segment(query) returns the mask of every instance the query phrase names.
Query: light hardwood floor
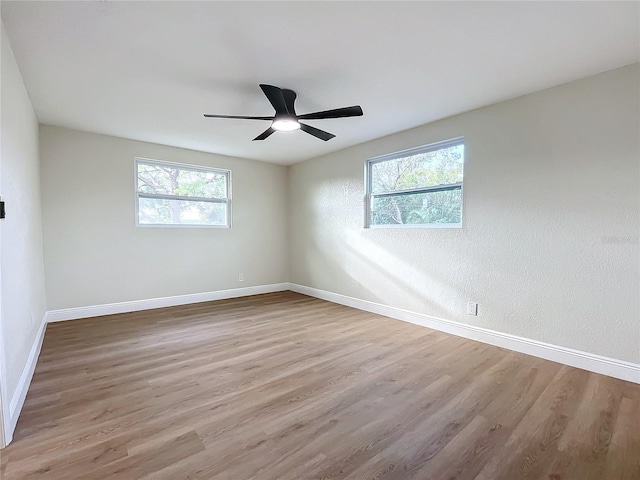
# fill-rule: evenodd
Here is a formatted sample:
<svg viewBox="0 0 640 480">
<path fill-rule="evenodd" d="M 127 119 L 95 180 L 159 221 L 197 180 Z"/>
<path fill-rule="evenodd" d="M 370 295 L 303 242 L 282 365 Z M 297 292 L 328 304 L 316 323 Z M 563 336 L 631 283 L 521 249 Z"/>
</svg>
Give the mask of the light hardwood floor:
<svg viewBox="0 0 640 480">
<path fill-rule="evenodd" d="M 49 325 L 36 372 L 11 445 L 1 452 L 2 479 L 214 479 L 218 480 L 279 479 L 415 479 L 448 480 L 453 479 L 640 480 L 640 386 L 289 292 L 272 294 L 67 322 Z"/>
</svg>

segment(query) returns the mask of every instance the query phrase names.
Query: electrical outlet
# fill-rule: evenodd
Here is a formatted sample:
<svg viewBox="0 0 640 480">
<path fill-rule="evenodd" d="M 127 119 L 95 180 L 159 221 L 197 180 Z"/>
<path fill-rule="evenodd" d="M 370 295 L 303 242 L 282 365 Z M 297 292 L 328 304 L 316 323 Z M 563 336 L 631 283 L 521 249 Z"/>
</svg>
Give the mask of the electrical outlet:
<svg viewBox="0 0 640 480">
<path fill-rule="evenodd" d="M 245 274 L 241 273 L 239 275 L 239 281 L 242 282 L 244 281 L 244 275 Z"/>
<path fill-rule="evenodd" d="M 473 316 L 477 316 L 478 314 L 478 304 L 474 302 L 468 302 L 467 309 L 467 314 Z"/>
</svg>

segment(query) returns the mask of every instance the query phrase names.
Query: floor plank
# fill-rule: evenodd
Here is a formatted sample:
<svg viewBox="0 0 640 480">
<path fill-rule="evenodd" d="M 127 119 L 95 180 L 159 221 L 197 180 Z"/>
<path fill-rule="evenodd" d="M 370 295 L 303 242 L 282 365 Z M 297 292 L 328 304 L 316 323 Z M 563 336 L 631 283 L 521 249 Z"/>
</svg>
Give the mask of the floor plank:
<svg viewBox="0 0 640 480">
<path fill-rule="evenodd" d="M 233 480 L 365 479 L 394 480 L 640 479 L 640 386 L 290 292 L 278 293 L 58 323 L 48 326 L 39 362 L 11 445 L 1 452 L 2 479 L 200 479 Z"/>
</svg>

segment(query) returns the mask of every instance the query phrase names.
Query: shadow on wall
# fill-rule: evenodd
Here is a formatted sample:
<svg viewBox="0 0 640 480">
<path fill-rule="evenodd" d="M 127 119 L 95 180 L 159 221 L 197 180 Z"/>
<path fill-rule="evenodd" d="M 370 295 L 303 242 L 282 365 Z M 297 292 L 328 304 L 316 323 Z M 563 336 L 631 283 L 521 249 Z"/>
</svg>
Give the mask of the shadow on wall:
<svg viewBox="0 0 640 480">
<path fill-rule="evenodd" d="M 373 231 L 362 229 L 362 208 L 353 208 L 362 204 L 362 184 L 338 179 L 323 182 L 311 196 L 313 204 L 308 206 L 304 221 L 310 226 L 304 239 L 300 239 L 305 246 L 298 264 L 311 286 L 395 307 L 409 309 L 447 318 L 453 318 L 455 307 L 464 304 L 461 292 L 430 273 L 416 267 L 426 261 L 418 238 L 416 246 L 418 258 L 412 263 L 385 247 L 383 242 L 366 238 Z M 396 237 L 402 231 L 392 230 Z M 378 230 L 379 235 L 384 235 L 384 230 Z"/>
<path fill-rule="evenodd" d="M 575 228 L 573 209 L 556 207 L 556 215 L 545 215 L 536 203 L 528 207 L 528 214 L 535 214 L 535 228 L 521 223 L 522 204 L 508 203 L 501 196 L 471 208 L 482 209 L 483 222 L 475 222 L 464 229 L 363 229 L 363 184 L 353 179 L 327 178 L 326 173 L 333 171 L 324 165 L 322 181 L 309 187 L 299 207 L 301 227 L 297 241 L 306 248 L 298 252 L 297 269 L 302 281 L 309 286 L 414 312 L 570 347 L 618 358 L 616 351 L 598 350 L 604 339 L 615 345 L 617 331 L 627 328 L 613 317 L 593 325 L 575 341 L 575 318 L 585 318 L 592 314 L 593 305 L 621 305 L 612 294 L 623 300 L 633 286 L 624 282 L 630 275 L 618 277 L 614 274 L 632 268 L 631 255 L 611 255 L 611 245 L 604 244 L 602 235 L 592 226 Z M 610 288 L 602 288 L 602 282 L 586 282 L 578 289 L 569 287 L 575 285 L 576 269 L 582 274 L 604 279 Z M 466 315 L 466 303 L 470 300 L 482 302 L 482 316 L 471 321 Z M 627 311 L 622 319 L 631 317 Z"/>
<path fill-rule="evenodd" d="M 393 243 L 395 238 L 406 233 L 396 229 L 374 230 L 363 228 L 363 183 L 352 178 L 324 178 L 322 182 L 313 186 L 313 190 L 306 198 L 309 203 L 299 207 L 305 212 L 304 221 L 309 228 L 305 230 L 305 238 L 299 239 L 306 249 L 300 252 L 298 267 L 310 286 L 394 307 L 406 309 L 450 319 L 455 318 L 455 314 L 466 301 L 461 291 L 453 287 L 444 280 L 445 274 L 434 276 L 436 270 L 420 270 L 419 266 L 428 263 L 421 235 L 414 239 L 413 260 L 404 259 L 384 244 Z M 331 173 L 333 169 L 323 169 L 324 174 Z M 462 232 L 456 229 L 455 236 L 459 236 Z M 374 240 L 365 237 L 375 235 Z"/>
<path fill-rule="evenodd" d="M 419 270 L 413 265 L 364 237 L 358 232 L 345 229 L 337 242 L 332 235 L 324 234 L 309 240 L 317 253 L 311 253 L 316 268 L 310 268 L 308 272 L 311 279 L 316 285 L 330 285 L 324 288 L 330 291 L 345 292 L 349 295 L 393 307 L 408 309 L 407 305 L 419 312 L 450 319 L 454 317 L 456 303 L 460 304 L 461 292 L 431 275 Z M 336 276 L 336 281 L 343 283 L 348 281 L 352 285 L 341 285 L 342 288 L 331 288 L 331 274 Z M 338 263 L 334 259 L 338 255 L 342 261 Z"/>
</svg>

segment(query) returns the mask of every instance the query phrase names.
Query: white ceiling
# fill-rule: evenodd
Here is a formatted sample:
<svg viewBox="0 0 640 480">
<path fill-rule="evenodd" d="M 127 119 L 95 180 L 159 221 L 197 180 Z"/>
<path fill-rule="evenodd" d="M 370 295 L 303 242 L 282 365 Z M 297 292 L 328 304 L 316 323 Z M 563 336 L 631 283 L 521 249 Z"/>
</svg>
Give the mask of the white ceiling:
<svg viewBox="0 0 640 480">
<path fill-rule="evenodd" d="M 496 102 L 639 61 L 639 2 L 122 2 L 108 1 L 62 2 L 2 1 L 2 18 L 40 123 L 282 164 L 290 164 Z M 298 92 L 297 111 L 303 113 L 358 104 L 364 109 L 364 117 L 309 121 L 312 125 L 338 135 L 327 143 L 301 132 L 277 133 L 262 142 L 250 141 L 269 126 L 269 122 L 202 118 L 202 113 L 272 116 L 273 110 L 257 84 L 269 83 Z"/>
</svg>

